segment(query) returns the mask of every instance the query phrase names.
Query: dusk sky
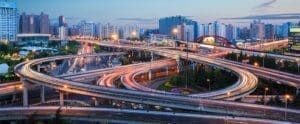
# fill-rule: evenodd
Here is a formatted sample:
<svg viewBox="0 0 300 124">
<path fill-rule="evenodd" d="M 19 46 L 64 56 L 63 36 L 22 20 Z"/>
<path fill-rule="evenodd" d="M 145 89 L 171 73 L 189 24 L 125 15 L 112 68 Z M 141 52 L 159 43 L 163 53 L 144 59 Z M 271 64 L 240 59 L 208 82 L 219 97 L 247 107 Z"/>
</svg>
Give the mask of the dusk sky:
<svg viewBox="0 0 300 124">
<path fill-rule="evenodd" d="M 248 22 L 259 15 L 267 15 L 258 17 L 269 20 L 291 20 L 300 19 L 300 0 L 13 0 L 17 2 L 20 12 L 25 12 L 29 14 L 33 13 L 38 14 L 43 11 L 45 13 L 49 14 L 51 19 L 56 19 L 60 15 L 65 15 L 70 23 L 78 23 L 80 20 L 85 19 L 91 21 L 105 23 L 110 22 L 118 24 L 118 23 L 127 24 L 139 24 L 148 27 L 157 27 L 157 20 L 162 17 L 177 15 L 183 15 L 200 22 L 201 23 L 207 23 L 215 20 L 228 21 L 239 19 L 238 23 Z M 224 18 L 231 18 L 228 20 L 222 18 Z"/>
</svg>

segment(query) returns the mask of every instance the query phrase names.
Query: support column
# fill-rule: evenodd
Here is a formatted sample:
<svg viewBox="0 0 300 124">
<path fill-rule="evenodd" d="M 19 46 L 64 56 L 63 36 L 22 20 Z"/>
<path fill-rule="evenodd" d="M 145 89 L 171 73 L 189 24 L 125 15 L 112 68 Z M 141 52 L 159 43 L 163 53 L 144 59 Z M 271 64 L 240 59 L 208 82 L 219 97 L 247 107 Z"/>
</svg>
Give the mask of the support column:
<svg viewBox="0 0 300 124">
<path fill-rule="evenodd" d="M 61 90 L 59 93 L 60 105 L 60 106 L 64 106 L 64 94 Z"/>
<path fill-rule="evenodd" d="M 149 80 L 151 81 L 152 79 L 152 70 L 149 70 L 148 75 Z"/>
<path fill-rule="evenodd" d="M 176 60 L 177 64 L 177 71 L 179 74 L 180 70 L 180 59 L 179 56 Z"/>
<path fill-rule="evenodd" d="M 39 64 L 37 67 L 37 71 L 40 72 L 41 72 L 41 68 Z"/>
<path fill-rule="evenodd" d="M 151 61 L 155 60 L 154 59 L 154 54 L 152 50 L 151 52 Z"/>
<path fill-rule="evenodd" d="M 28 84 L 23 80 L 25 79 L 21 79 L 23 87 L 23 106 L 26 107 L 29 105 L 28 102 Z"/>
<path fill-rule="evenodd" d="M 138 57 L 141 58 L 142 54 L 140 50 L 138 53 Z"/>
<path fill-rule="evenodd" d="M 167 65 L 166 70 L 166 74 L 168 77 L 169 73 L 169 67 Z"/>
<path fill-rule="evenodd" d="M 16 101 L 16 94 L 13 94 L 12 99 L 12 101 Z"/>
<path fill-rule="evenodd" d="M 300 88 L 297 88 L 296 91 L 296 96 L 300 95 Z"/>
<path fill-rule="evenodd" d="M 68 67 L 71 66 L 71 59 L 69 59 L 67 60 L 68 66 Z"/>
<path fill-rule="evenodd" d="M 94 103 L 95 106 L 99 106 L 99 102 L 97 98 L 93 97 Z"/>
<path fill-rule="evenodd" d="M 42 85 L 40 91 L 40 93 L 41 103 L 45 103 L 45 86 Z"/>
<path fill-rule="evenodd" d="M 108 63 L 109 67 L 112 67 L 112 57 L 110 55 L 109 58 Z"/>
<path fill-rule="evenodd" d="M 192 68 L 194 72 L 196 69 L 196 63 L 194 62 L 192 62 Z"/>
</svg>

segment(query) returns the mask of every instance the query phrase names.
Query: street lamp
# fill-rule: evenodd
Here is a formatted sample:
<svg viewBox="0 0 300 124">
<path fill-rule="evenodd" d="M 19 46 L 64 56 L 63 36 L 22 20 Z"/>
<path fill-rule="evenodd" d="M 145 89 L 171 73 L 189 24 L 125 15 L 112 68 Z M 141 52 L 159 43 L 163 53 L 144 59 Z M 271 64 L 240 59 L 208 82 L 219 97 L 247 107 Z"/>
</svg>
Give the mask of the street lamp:
<svg viewBox="0 0 300 124">
<path fill-rule="evenodd" d="M 267 86 L 264 90 L 264 100 L 263 98 L 264 102 L 264 105 L 266 105 L 266 94 L 269 89 Z M 266 110 L 264 110 L 264 115 L 266 115 Z"/>
<path fill-rule="evenodd" d="M 179 31 L 177 28 L 174 28 L 172 31 L 173 35 L 174 33 L 174 38 L 177 39 L 177 35 Z"/>
<path fill-rule="evenodd" d="M 256 61 L 254 64 L 255 67 L 259 67 L 259 65 Z"/>
<path fill-rule="evenodd" d="M 226 96 L 227 94 L 227 98 L 226 102 L 227 100 L 226 107 L 226 118 L 225 123 L 227 123 L 227 116 L 229 116 L 229 110 L 228 106 L 229 102 L 228 98 L 230 97 L 231 93 L 232 92 L 227 92 Z"/>
<path fill-rule="evenodd" d="M 66 85 L 62 86 L 66 89 L 69 87 Z"/>
<path fill-rule="evenodd" d="M 210 79 L 205 80 L 209 83 L 209 91 L 211 91 Z"/>
<path fill-rule="evenodd" d="M 285 120 L 287 120 L 287 114 L 288 100 L 290 99 L 290 95 L 286 94 L 288 95 L 285 95 L 285 109 L 286 107 L 285 114 Z"/>
<path fill-rule="evenodd" d="M 136 38 L 137 34 L 137 33 L 138 32 L 134 31 L 130 34 L 134 37 L 132 38 Z"/>
<path fill-rule="evenodd" d="M 266 99 L 265 101 L 266 97 L 266 94 L 269 89 L 267 86 L 264 91 L 264 100 L 263 98 L 264 102 L 264 105 L 266 105 Z"/>
<path fill-rule="evenodd" d="M 112 34 L 111 36 L 112 40 L 117 41 L 119 38 L 117 34 Z"/>
<path fill-rule="evenodd" d="M 296 60 L 298 68 L 298 73 L 300 73 L 300 59 L 298 58 L 296 58 Z"/>
</svg>

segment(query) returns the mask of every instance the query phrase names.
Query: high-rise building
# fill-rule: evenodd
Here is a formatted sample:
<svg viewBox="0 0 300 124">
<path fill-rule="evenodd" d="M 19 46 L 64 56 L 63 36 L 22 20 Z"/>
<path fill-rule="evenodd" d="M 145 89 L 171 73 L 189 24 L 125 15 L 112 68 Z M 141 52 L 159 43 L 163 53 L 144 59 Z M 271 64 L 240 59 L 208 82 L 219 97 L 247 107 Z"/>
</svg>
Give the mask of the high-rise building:
<svg viewBox="0 0 300 124">
<path fill-rule="evenodd" d="M 244 40 L 250 39 L 251 36 L 249 35 L 251 34 L 250 31 L 251 33 L 250 29 L 246 28 L 248 27 L 244 27 L 242 28 L 237 28 L 237 39 Z"/>
<path fill-rule="evenodd" d="M 90 21 L 91 22 L 86 21 L 82 21 L 80 24 L 80 34 L 81 36 L 90 37 L 95 37 L 96 35 L 96 27 L 95 23 Z"/>
<path fill-rule="evenodd" d="M 136 25 L 132 26 L 134 25 L 129 25 L 125 26 L 120 27 L 119 31 L 120 37 L 120 38 L 124 39 L 131 38 L 139 38 L 140 36 L 140 28 Z"/>
<path fill-rule="evenodd" d="M 229 41 L 233 41 L 237 38 L 237 34 L 236 29 L 232 24 L 230 24 L 226 26 L 226 37 Z"/>
<path fill-rule="evenodd" d="M 59 36 L 58 36 L 60 40 L 67 40 L 68 32 L 67 27 L 62 26 L 58 28 Z"/>
<path fill-rule="evenodd" d="M 113 34 L 114 35 L 119 35 L 119 31 L 117 26 L 112 25 L 109 23 L 105 25 L 103 25 L 103 29 L 102 32 L 103 30 L 102 34 L 103 38 L 111 38 Z"/>
<path fill-rule="evenodd" d="M 30 14 L 32 15 L 26 15 L 26 13 L 24 13 L 21 15 L 20 16 L 19 29 L 19 33 L 34 33 L 49 34 L 50 32 L 50 24 L 49 17 L 46 13 L 45 15 L 43 12 L 39 15 Z"/>
<path fill-rule="evenodd" d="M 177 28 L 178 29 L 177 38 L 178 39 L 185 41 L 193 41 L 195 40 L 194 33 L 194 25 L 180 24 L 182 25 L 178 25 Z"/>
<path fill-rule="evenodd" d="M 59 16 L 59 27 L 63 27 L 61 26 L 67 27 L 66 18 L 63 16 Z"/>
<path fill-rule="evenodd" d="M 39 17 L 39 33 L 44 34 L 49 34 L 50 32 L 50 25 L 49 16 L 46 14 L 45 14 L 42 12 Z"/>
<path fill-rule="evenodd" d="M 96 37 L 101 38 L 99 39 L 103 39 L 103 25 L 101 23 L 97 23 L 99 24 L 96 24 L 96 30 L 95 28 L 96 32 Z"/>
<path fill-rule="evenodd" d="M 294 26 L 291 27 L 289 31 L 289 52 L 294 53 L 300 54 L 300 22 L 298 25 Z"/>
<path fill-rule="evenodd" d="M 193 34 L 194 39 L 198 37 L 198 24 L 197 22 L 186 18 L 187 17 L 181 16 L 172 16 L 174 17 L 169 17 L 163 18 L 159 20 L 159 33 L 165 35 L 174 36 L 173 32 L 172 32 L 174 28 L 175 28 L 179 25 L 185 24 L 188 25 L 194 25 Z"/>
<path fill-rule="evenodd" d="M 202 24 L 200 26 L 199 24 L 198 33 L 198 37 L 204 36 L 209 34 L 208 31 L 208 25 Z"/>
<path fill-rule="evenodd" d="M 4 1 L 0 1 L 0 42 L 3 42 L 16 41 L 17 27 L 18 24 L 17 23 L 18 17 L 16 3 L 12 2 Z"/>
<path fill-rule="evenodd" d="M 264 22 L 263 24 L 260 20 L 258 21 L 254 20 L 252 24 L 251 22 L 250 28 L 251 32 L 250 31 L 251 35 L 251 38 L 255 40 L 264 40 L 265 38 L 265 27 Z"/>
<path fill-rule="evenodd" d="M 275 36 L 275 29 L 274 25 L 270 24 L 266 24 L 265 27 L 265 39 L 268 40 L 274 40 Z"/>
</svg>

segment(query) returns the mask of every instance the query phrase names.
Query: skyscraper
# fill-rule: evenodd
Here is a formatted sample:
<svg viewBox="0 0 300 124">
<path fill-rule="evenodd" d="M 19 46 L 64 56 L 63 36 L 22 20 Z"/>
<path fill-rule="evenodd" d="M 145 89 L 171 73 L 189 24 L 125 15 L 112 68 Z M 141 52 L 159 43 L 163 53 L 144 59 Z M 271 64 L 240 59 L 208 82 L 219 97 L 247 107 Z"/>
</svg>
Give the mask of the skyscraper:
<svg viewBox="0 0 300 124">
<path fill-rule="evenodd" d="M 174 28 L 175 28 L 179 25 L 185 24 L 188 25 L 193 25 L 193 34 L 194 40 L 197 36 L 198 38 L 198 24 L 197 22 L 186 18 L 187 17 L 181 16 L 172 16 L 174 17 L 169 17 L 163 18 L 159 20 L 159 33 L 165 35 L 174 36 L 173 32 L 172 32 Z"/>
<path fill-rule="evenodd" d="M 268 40 L 274 40 L 275 32 L 275 30 L 274 25 L 270 24 L 266 24 L 265 27 L 265 39 Z"/>
<path fill-rule="evenodd" d="M 24 13 L 21 15 L 20 16 L 19 29 L 19 33 L 34 33 L 49 34 L 50 32 L 50 24 L 49 17 L 46 13 L 45 15 L 43 12 L 39 15 L 30 14 L 32 15 L 26 15 L 26 13 Z"/>
<path fill-rule="evenodd" d="M 16 41 L 17 27 L 17 23 L 18 17 L 16 3 L 12 2 L 2 1 L 0 1 L 0 40 L 1 42 Z"/>
<path fill-rule="evenodd" d="M 39 33 L 44 34 L 49 34 L 50 32 L 50 25 L 49 16 L 45 14 L 42 12 L 39 17 Z"/>
<path fill-rule="evenodd" d="M 250 28 L 251 38 L 255 40 L 264 40 L 265 38 L 265 27 L 264 22 L 263 24 L 260 20 L 258 21 L 254 20 L 254 21 L 255 22 L 251 23 Z"/>
<path fill-rule="evenodd" d="M 80 27 L 80 35 L 83 36 L 88 37 L 92 37 L 96 36 L 96 27 L 95 23 L 90 21 L 84 21 L 86 20 L 82 21 L 81 20 Z"/>
<path fill-rule="evenodd" d="M 66 27 L 67 23 L 66 24 L 66 20 L 64 16 L 59 16 L 59 27 L 63 27 L 62 26 Z"/>
<path fill-rule="evenodd" d="M 178 39 L 185 41 L 193 41 L 195 40 L 194 33 L 194 25 L 180 24 L 182 25 L 178 25 L 177 28 L 179 30 L 177 36 Z"/>
<path fill-rule="evenodd" d="M 299 24 L 291 27 L 289 31 L 289 52 L 294 53 L 298 53 L 299 55 L 300 51 L 300 22 Z"/>
</svg>

